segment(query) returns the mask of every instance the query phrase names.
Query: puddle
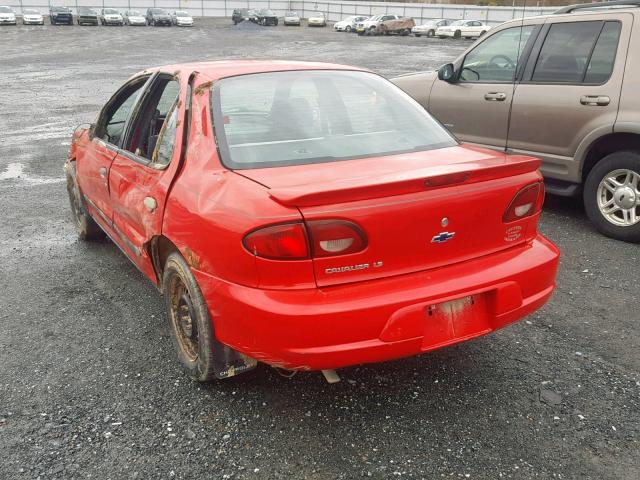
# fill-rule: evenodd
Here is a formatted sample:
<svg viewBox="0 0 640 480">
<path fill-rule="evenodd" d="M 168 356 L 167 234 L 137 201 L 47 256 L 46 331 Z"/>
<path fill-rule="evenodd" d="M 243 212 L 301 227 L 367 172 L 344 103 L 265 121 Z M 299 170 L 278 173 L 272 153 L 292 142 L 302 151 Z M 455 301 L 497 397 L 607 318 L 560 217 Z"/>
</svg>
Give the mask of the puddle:
<svg viewBox="0 0 640 480">
<path fill-rule="evenodd" d="M 18 180 L 18 181 L 28 185 L 39 185 L 65 182 L 65 177 L 54 178 L 40 177 L 41 176 L 30 175 L 24 172 L 24 165 L 21 163 L 9 163 L 4 172 L 0 173 L 0 181 L 9 180 Z"/>
</svg>

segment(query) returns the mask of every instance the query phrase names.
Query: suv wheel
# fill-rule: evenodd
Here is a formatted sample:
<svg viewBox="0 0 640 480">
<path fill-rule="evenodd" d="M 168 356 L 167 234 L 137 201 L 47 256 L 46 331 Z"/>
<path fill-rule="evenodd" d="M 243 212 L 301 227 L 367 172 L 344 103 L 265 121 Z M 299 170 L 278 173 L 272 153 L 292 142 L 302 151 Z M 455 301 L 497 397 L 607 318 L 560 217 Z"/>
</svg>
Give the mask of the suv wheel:
<svg viewBox="0 0 640 480">
<path fill-rule="evenodd" d="M 584 190 L 584 203 L 587 214 L 597 229 L 602 233 L 608 236 L 619 240 L 631 242 L 640 242 L 640 153 L 627 151 L 613 153 L 605 157 L 594 166 L 587 178 Z"/>
</svg>

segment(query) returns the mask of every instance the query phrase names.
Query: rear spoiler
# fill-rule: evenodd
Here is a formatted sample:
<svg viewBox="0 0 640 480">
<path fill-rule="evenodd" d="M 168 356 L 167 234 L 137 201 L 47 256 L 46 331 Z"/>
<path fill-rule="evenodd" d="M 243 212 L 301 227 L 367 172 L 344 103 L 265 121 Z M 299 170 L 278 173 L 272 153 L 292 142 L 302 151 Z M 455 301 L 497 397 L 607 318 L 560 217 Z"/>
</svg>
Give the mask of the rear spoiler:
<svg viewBox="0 0 640 480">
<path fill-rule="evenodd" d="M 458 185 L 475 183 L 533 172 L 539 169 L 541 162 L 538 158 L 524 156 L 499 156 L 479 161 L 443 166 L 427 167 L 423 169 L 399 173 L 398 175 L 375 178 L 363 185 L 362 178 L 315 185 L 310 193 L 308 185 L 291 187 L 277 188 L 269 190 L 269 196 L 279 203 L 286 206 L 307 207 L 348 202 L 374 198 L 387 197 Z"/>
</svg>

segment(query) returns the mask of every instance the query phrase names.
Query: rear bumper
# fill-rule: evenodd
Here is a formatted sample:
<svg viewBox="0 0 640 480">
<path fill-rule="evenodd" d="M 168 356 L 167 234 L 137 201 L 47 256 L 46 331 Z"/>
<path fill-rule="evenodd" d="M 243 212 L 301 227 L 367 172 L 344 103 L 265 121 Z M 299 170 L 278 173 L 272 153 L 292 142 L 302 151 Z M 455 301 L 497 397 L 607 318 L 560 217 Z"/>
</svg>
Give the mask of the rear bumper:
<svg viewBox="0 0 640 480">
<path fill-rule="evenodd" d="M 554 289 L 560 251 L 540 234 L 532 243 L 478 259 L 430 271 L 321 289 L 297 290 L 262 290 L 228 283 L 199 271 L 193 271 L 208 303 L 218 340 L 261 361 L 286 368 L 308 370 L 330 369 L 409 356 L 461 342 L 489 333 L 516 321 L 536 310 L 546 302 Z"/>
</svg>

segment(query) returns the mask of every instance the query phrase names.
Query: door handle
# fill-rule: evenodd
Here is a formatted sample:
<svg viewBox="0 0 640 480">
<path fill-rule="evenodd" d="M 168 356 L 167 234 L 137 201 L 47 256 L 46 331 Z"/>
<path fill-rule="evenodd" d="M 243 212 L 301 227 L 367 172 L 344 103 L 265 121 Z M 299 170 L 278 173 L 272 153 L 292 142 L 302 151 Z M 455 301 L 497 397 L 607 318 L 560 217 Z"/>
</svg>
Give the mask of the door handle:
<svg viewBox="0 0 640 480">
<path fill-rule="evenodd" d="M 580 97 L 580 102 L 582 105 L 593 106 L 605 106 L 610 103 L 610 99 L 608 96 L 588 95 L 584 95 Z"/>
<path fill-rule="evenodd" d="M 148 196 L 144 198 L 143 203 L 150 213 L 152 213 L 156 210 L 157 206 L 157 201 L 152 197 Z"/>
<path fill-rule="evenodd" d="M 107 168 L 105 167 L 100 167 L 99 172 L 100 177 L 105 178 L 106 178 L 107 174 Z"/>
<path fill-rule="evenodd" d="M 485 93 L 484 98 L 485 100 L 490 101 L 504 101 L 506 98 L 506 94 L 502 92 L 487 92 L 489 93 Z"/>
</svg>

